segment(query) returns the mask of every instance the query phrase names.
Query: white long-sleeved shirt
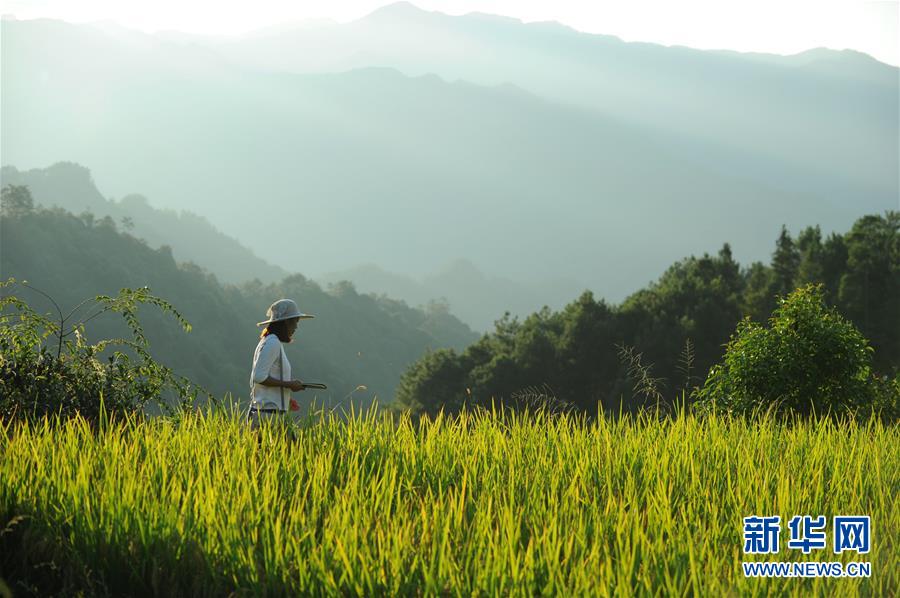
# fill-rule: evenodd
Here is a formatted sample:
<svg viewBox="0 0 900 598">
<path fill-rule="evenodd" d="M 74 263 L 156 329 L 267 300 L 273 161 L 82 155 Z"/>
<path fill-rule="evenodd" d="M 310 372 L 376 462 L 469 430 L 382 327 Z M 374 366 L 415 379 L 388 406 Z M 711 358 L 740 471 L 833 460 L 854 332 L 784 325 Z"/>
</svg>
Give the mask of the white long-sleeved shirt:
<svg viewBox="0 0 900 598">
<path fill-rule="evenodd" d="M 270 334 L 260 340 L 255 350 L 250 382 L 251 386 L 251 406 L 260 409 L 277 409 L 286 411 L 290 403 L 291 389 L 265 386 L 260 383 L 270 377 L 281 380 L 291 380 L 291 366 L 285 353 L 281 342 L 275 334 Z"/>
</svg>

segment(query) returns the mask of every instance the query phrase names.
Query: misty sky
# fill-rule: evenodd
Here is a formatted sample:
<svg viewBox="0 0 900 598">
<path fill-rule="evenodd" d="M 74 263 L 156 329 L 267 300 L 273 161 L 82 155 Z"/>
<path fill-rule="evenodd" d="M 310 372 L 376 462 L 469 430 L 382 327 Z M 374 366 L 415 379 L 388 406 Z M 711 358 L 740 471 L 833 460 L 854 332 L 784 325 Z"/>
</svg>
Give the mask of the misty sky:
<svg viewBox="0 0 900 598">
<path fill-rule="evenodd" d="M 726 49 L 792 54 L 816 47 L 859 50 L 889 64 L 900 65 L 900 43 L 898 37 L 898 0 L 680 0 L 642 0 L 591 2 L 580 0 L 414 0 L 420 8 L 452 14 L 462 14 L 473 11 L 510 16 L 529 21 L 555 20 L 583 31 L 619 36 L 627 41 L 644 41 L 706 49 Z M 311 1 L 255 0 L 251 2 L 212 0 L 6 0 L 0 0 L 0 12 L 22 18 L 49 17 L 78 22 L 108 20 L 147 31 L 170 30 L 208 34 L 237 34 L 280 23 L 309 19 L 331 19 L 343 22 L 359 18 L 388 2 L 381 0 Z"/>
</svg>

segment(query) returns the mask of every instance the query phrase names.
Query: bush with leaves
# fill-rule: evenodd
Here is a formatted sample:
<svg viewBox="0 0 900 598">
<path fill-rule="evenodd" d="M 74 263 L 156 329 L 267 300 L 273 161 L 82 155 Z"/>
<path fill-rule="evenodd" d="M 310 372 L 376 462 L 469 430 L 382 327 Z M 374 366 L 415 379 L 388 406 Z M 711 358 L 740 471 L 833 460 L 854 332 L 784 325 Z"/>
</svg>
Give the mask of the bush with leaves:
<svg viewBox="0 0 900 598">
<path fill-rule="evenodd" d="M 30 287 L 48 298 L 58 311 L 58 321 L 38 313 L 11 292 L 17 284 L 12 278 L 0 284 L 0 419 L 28 419 L 57 414 L 67 418 L 78 413 L 90 421 L 97 421 L 103 409 L 109 414 L 139 411 L 150 402 L 168 411 L 192 406 L 201 392 L 209 398 L 209 394 L 151 358 L 148 343 L 137 315 L 138 307 L 145 304 L 154 305 L 177 319 L 186 332 L 191 326 L 169 303 L 151 294 L 148 288 L 122 289 L 116 297 L 100 295 L 83 301 L 66 315 L 52 297 Z M 109 312 L 121 314 L 131 330 L 133 339 L 110 339 L 91 344 L 84 338 L 84 323 Z M 74 323 L 70 322 L 81 309 L 93 310 L 91 314 Z M 111 347 L 118 347 L 101 362 L 99 357 Z"/>
<path fill-rule="evenodd" d="M 854 325 L 824 303 L 822 285 L 807 285 L 780 299 L 767 328 L 746 318 L 740 323 L 726 348 L 723 362 L 712 367 L 704 385 L 697 393 L 702 407 L 718 409 L 740 414 L 750 414 L 772 411 L 776 414 L 825 415 L 854 414 L 864 416 L 875 413 L 893 420 L 898 416 L 898 400 L 897 383 L 878 379 L 872 372 L 873 350 L 866 339 Z"/>
</svg>

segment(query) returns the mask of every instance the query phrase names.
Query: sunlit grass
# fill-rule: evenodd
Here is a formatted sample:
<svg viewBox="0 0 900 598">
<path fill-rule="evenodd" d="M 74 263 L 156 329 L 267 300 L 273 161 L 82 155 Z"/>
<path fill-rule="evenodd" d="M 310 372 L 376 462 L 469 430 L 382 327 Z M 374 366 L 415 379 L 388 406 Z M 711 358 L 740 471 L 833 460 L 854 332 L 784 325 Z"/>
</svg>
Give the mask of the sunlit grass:
<svg viewBox="0 0 900 598">
<path fill-rule="evenodd" d="M 8 528 L 0 540 L 0 574 L 10 586 L 23 577 L 40 587 L 42 571 L 52 571 L 61 586 L 100 594 L 219 595 L 237 589 L 246 593 L 434 594 L 695 595 L 755 594 L 892 595 L 900 589 L 900 457 L 898 428 L 873 421 L 866 424 L 818 422 L 791 425 L 687 416 L 661 422 L 649 418 L 588 421 L 567 416 L 468 414 L 418 423 L 368 412 L 345 422 L 333 418 L 308 421 L 291 442 L 282 428 L 263 429 L 259 437 L 227 415 L 119 423 L 94 431 L 82 420 L 0 428 L 0 529 Z M 783 523 L 793 515 L 872 515 L 873 551 L 840 559 L 872 562 L 872 578 L 859 580 L 746 580 L 741 573 L 743 516 L 781 514 Z M 829 547 L 806 556 L 787 549 L 784 528 L 780 555 L 746 560 L 837 560 Z"/>
</svg>

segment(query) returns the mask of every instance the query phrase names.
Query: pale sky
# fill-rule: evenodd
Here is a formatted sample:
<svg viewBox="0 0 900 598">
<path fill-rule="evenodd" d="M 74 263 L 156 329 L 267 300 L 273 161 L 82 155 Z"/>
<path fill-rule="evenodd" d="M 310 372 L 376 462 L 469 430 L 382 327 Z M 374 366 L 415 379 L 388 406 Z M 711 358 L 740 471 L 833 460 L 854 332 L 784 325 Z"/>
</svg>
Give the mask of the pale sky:
<svg viewBox="0 0 900 598">
<path fill-rule="evenodd" d="M 816 47 L 859 50 L 889 64 L 900 65 L 900 42 L 898 38 L 898 0 L 540 0 L 413 0 L 418 7 L 450 14 L 463 14 L 474 11 L 516 17 L 526 22 L 555 20 L 582 31 L 614 35 L 628 41 L 642 41 L 707 49 L 725 49 L 792 54 Z M 279 23 L 310 19 L 331 19 L 342 22 L 356 19 L 389 2 L 382 0 L 255 0 L 251 2 L 225 0 L 33 0 L 0 0 L 0 12 L 22 18 L 48 17 L 77 22 L 108 20 L 145 31 L 170 30 L 207 34 L 238 34 Z"/>
</svg>

